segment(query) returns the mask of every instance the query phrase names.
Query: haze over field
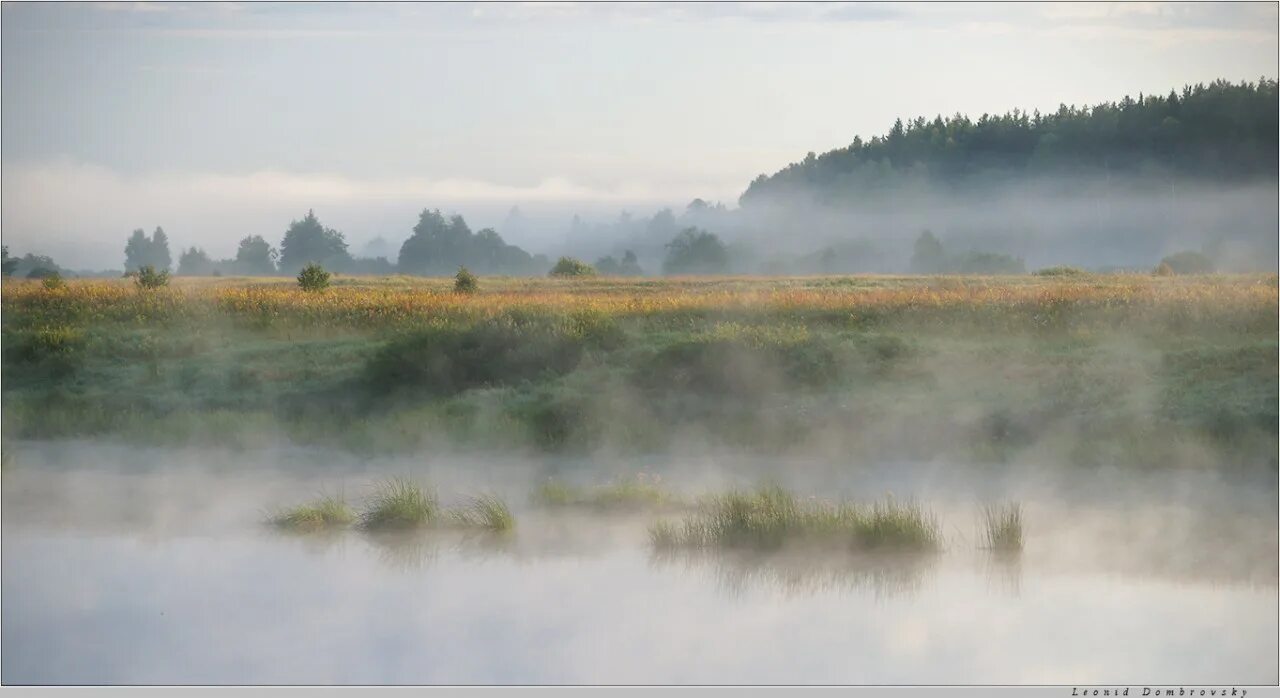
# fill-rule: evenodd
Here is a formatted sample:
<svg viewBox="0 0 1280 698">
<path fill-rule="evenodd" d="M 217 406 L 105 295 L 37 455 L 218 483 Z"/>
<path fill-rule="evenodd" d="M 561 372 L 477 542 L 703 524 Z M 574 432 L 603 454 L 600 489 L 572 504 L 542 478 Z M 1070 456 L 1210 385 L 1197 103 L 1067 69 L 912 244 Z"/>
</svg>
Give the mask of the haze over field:
<svg viewBox="0 0 1280 698">
<path fill-rule="evenodd" d="M 1276 6 L 1267 4 L 797 5 L 361 5 L 100 3 L 3 6 L 3 226 L 11 252 L 47 254 L 69 269 L 121 269 L 123 239 L 133 228 L 165 226 L 176 250 L 198 245 L 215 258 L 231 257 L 240 238 L 259 234 L 275 244 L 289 222 L 312 207 L 358 251 L 379 237 L 393 258 L 424 206 L 464 214 L 474 228 L 495 227 L 506 240 L 533 253 L 619 254 L 623 233 L 571 227 L 616 222 L 624 209 L 639 220 L 670 206 L 679 215 L 694 197 L 734 209 L 750 181 L 805 157 L 887 133 L 899 117 L 1057 110 L 1062 103 L 1084 106 L 1224 79 L 1236 82 L 1276 75 Z M 845 216 L 807 208 L 780 227 L 772 209 L 710 228 L 730 242 L 766 239 L 782 226 L 800 257 L 840 240 L 871 239 L 897 267 L 922 226 L 968 245 L 984 242 L 939 223 L 980 212 L 1012 221 L 994 242 L 1035 264 L 1148 265 L 1170 250 L 1203 246 L 1223 229 L 1240 232 L 1226 263 L 1266 256 L 1274 214 L 1274 174 L 1259 186 L 1222 188 L 1201 183 L 1123 197 L 1041 200 L 1006 191 L 993 202 L 925 200 L 903 205 L 907 212 Z M 1132 218 L 1174 227 L 1133 246 L 1114 245 L 1109 260 L 1089 256 L 1100 228 L 1109 237 Z"/>
</svg>

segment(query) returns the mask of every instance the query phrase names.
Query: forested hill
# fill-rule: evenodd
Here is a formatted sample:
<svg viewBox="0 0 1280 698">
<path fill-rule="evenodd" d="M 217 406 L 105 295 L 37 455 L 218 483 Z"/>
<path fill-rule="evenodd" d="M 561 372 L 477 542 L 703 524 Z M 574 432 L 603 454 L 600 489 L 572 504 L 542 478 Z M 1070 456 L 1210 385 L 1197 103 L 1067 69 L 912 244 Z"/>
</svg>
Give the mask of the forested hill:
<svg viewBox="0 0 1280 698">
<path fill-rule="evenodd" d="M 743 206 L 800 195 L 823 203 L 854 203 L 898 188 L 927 186 L 960 189 L 1028 177 L 1128 176 L 1168 180 L 1176 176 L 1222 182 L 1276 177 L 1277 167 L 1277 81 L 1264 78 L 1257 82 L 1231 83 L 1223 80 L 1172 90 L 1166 95 L 1143 95 L 1087 107 L 1062 106 L 1053 114 L 1014 112 L 998 116 L 917 118 L 907 123 L 899 119 L 887 134 L 864 141 L 856 137 L 851 145 L 819 155 L 812 153 L 771 176 L 762 175 L 752 182 L 739 201 Z"/>
</svg>

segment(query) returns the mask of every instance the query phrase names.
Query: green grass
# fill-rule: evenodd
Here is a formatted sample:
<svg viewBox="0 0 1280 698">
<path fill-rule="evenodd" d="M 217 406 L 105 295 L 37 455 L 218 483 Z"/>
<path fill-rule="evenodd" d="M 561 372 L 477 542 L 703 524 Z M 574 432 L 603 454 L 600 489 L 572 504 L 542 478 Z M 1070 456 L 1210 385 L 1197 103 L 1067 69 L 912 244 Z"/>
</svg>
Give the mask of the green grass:
<svg viewBox="0 0 1280 698">
<path fill-rule="evenodd" d="M 425 527 L 434 523 L 440 514 L 440 508 L 437 496 L 434 490 L 426 489 L 409 480 L 396 478 L 386 481 L 378 487 L 370 498 L 360 518 L 360 527 L 370 530 L 400 530 Z"/>
<path fill-rule="evenodd" d="M 650 528 L 650 541 L 656 549 L 731 549 L 774 550 L 788 544 L 795 544 L 861 551 L 934 551 L 940 549 L 942 541 L 940 528 L 934 516 L 917 504 L 889 499 L 864 507 L 844 502 L 826 502 L 815 499 L 799 500 L 792 492 L 771 485 L 752 491 L 734 491 L 704 499 L 698 512 L 679 523 L 659 522 Z"/>
<path fill-rule="evenodd" d="M 1021 504 L 1015 503 L 985 505 L 981 511 L 982 538 L 985 548 L 993 551 L 1005 553 L 1020 552 L 1023 548 L 1023 516 Z"/>
<path fill-rule="evenodd" d="M 663 486 L 659 476 L 642 474 L 618 479 L 603 485 L 592 487 L 574 486 L 555 479 L 548 479 L 539 485 L 533 495 L 533 503 L 547 507 L 586 507 L 608 510 L 629 510 L 680 506 L 684 501 L 679 495 Z"/>
<path fill-rule="evenodd" d="M 1278 413 L 1275 275 L 1170 277 L 1058 273 L 1009 277 L 619 278 L 563 280 L 485 277 L 480 290 L 459 299 L 449 279 L 341 277 L 323 294 L 302 293 L 290 279 L 175 279 L 172 287 L 141 294 L 127 283 L 70 281 L 54 293 L 24 281 L 7 281 L 3 290 L 3 437 L 23 439 L 102 437 L 149 445 L 230 445 L 247 448 L 294 443 L 364 454 L 411 453 L 452 448 L 555 453 L 657 454 L 699 448 L 770 454 L 803 453 L 828 447 L 851 459 L 1003 461 L 1055 459 L 1081 465 L 1275 467 Z M 625 484 L 610 488 L 547 488 L 547 503 L 652 507 L 655 492 Z"/>
<path fill-rule="evenodd" d="M 282 511 L 272 516 L 269 521 L 272 525 L 284 529 L 298 531 L 315 531 L 346 526 L 355 521 L 355 514 L 345 501 L 338 497 L 326 496 L 318 500 Z"/>
<path fill-rule="evenodd" d="M 450 510 L 450 516 L 454 525 L 467 528 L 485 529 L 494 532 L 508 532 L 515 528 L 515 519 L 505 501 L 495 495 L 486 494 L 469 498 L 464 504 Z"/>
</svg>

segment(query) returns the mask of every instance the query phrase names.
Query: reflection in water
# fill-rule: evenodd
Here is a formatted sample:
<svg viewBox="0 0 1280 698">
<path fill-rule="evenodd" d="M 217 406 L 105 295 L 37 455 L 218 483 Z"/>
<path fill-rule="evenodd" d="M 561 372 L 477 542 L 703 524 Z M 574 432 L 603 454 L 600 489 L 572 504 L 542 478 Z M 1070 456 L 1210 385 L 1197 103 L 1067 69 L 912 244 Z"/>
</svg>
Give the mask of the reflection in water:
<svg viewBox="0 0 1280 698">
<path fill-rule="evenodd" d="M 221 472 L 210 461 L 156 471 L 114 470 L 93 459 L 91 467 L 19 468 L 5 473 L 3 492 L 3 682 L 8 683 L 912 683 L 1275 683 L 1278 677 L 1275 483 L 1130 475 L 1079 491 L 1044 488 L 1016 495 L 1026 505 L 1028 538 L 1021 556 L 998 556 L 958 537 L 941 554 L 906 558 L 844 555 L 680 553 L 655 556 L 646 545 L 650 516 L 520 510 L 511 536 L 438 529 L 382 535 L 351 529 L 297 536 L 262 525 L 263 512 L 311 492 L 377 478 L 336 470 L 250 468 Z M 906 470 L 897 469 L 893 489 L 936 504 L 944 525 L 966 531 L 980 497 L 966 491 L 950 500 L 909 483 Z M 445 492 L 476 491 L 460 473 Z M 956 480 L 978 489 L 978 476 L 954 474 Z M 471 467 L 476 482 L 497 476 Z M 509 502 L 528 493 L 513 486 Z"/>
<path fill-rule="evenodd" d="M 839 553 L 757 553 L 733 551 L 663 550 L 652 552 L 650 559 L 655 568 L 678 566 L 685 571 L 695 573 L 709 571 L 720 590 L 732 596 L 742 596 L 758 587 L 774 589 L 788 596 L 835 592 L 854 593 L 869 593 L 877 600 L 919 593 L 938 560 L 937 554 L 890 555 Z"/>
<path fill-rule="evenodd" d="M 1023 557 L 1021 551 L 983 551 L 980 564 L 989 589 L 996 594 L 1015 598 L 1021 595 L 1023 575 Z"/>
</svg>

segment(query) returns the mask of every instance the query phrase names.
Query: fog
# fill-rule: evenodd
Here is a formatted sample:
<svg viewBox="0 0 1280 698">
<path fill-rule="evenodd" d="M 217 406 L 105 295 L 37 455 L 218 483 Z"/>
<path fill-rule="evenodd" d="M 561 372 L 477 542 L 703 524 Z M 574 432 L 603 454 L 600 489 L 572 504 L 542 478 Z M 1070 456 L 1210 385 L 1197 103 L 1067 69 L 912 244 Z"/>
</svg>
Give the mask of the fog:
<svg viewBox="0 0 1280 698">
<path fill-rule="evenodd" d="M 748 458 L 618 462 L 560 462 L 439 455 L 362 460 L 298 448 L 248 452 L 187 449 L 141 449 L 92 442 L 21 443 L 3 491 L 5 682 L 389 683 L 916 682 L 1263 683 L 1275 680 L 1275 473 L 1167 472 L 1146 474 L 1117 468 L 1068 473 L 1027 464 L 984 468 L 942 463 L 899 463 L 862 467 L 801 460 L 767 464 Z M 720 556 L 665 559 L 645 553 L 644 517 L 538 511 L 521 496 L 549 471 L 590 481 L 640 466 L 688 490 L 758 482 L 762 475 L 827 496 L 920 498 L 937 512 L 948 540 L 944 553 L 915 561 L 848 561 L 781 554 L 760 560 Z M 272 508 L 324 490 L 359 499 L 370 483 L 393 473 L 437 484 L 444 498 L 480 488 L 508 494 L 520 519 L 514 539 L 494 544 L 440 532 L 388 538 L 352 531 L 317 537 L 274 533 L 261 522 Z M 975 544 L 978 503 L 1018 497 L 1027 507 L 1028 547 L 1016 561 L 993 557 Z M 1186 638 L 1214 638 L 1188 654 Z"/>
</svg>

